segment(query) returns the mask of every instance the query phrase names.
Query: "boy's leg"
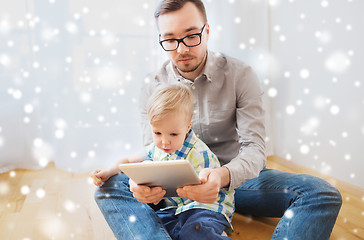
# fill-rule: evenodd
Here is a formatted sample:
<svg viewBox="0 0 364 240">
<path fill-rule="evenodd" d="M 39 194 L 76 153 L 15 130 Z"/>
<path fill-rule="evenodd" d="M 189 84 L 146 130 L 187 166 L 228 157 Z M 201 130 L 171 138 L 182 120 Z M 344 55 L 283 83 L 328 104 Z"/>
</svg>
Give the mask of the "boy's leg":
<svg viewBox="0 0 364 240">
<path fill-rule="evenodd" d="M 159 210 L 156 212 L 158 215 L 165 228 L 168 232 L 171 238 L 174 239 L 178 239 L 179 234 L 181 227 L 181 223 L 179 222 L 178 215 L 175 215 L 176 208 L 171 208 L 171 209 L 163 210 Z"/>
<path fill-rule="evenodd" d="M 160 240 L 171 239 L 153 209 L 148 206 L 148 204 L 138 202 L 133 196 L 129 189 L 129 178 L 124 174 L 117 174 L 110 178 L 103 186 L 96 189 L 95 194 L 95 199 L 106 220 L 117 239 L 138 239 L 142 240 L 151 239 Z"/>
<path fill-rule="evenodd" d="M 179 240 L 212 240 L 210 239 L 219 240 L 226 240 L 231 238 L 222 235 L 225 229 L 229 228 L 230 224 L 222 214 L 208 210 L 202 209 L 192 209 L 177 215 L 180 221 L 181 227 L 179 234 Z"/>
<path fill-rule="evenodd" d="M 338 190 L 322 179 L 308 175 L 297 174 L 289 173 L 271 169 L 263 169 L 258 177 L 250 180 L 243 184 L 235 192 L 235 200 L 236 212 L 247 214 L 254 216 L 275 217 L 282 217 L 279 223 L 276 227 L 271 239 L 308 239 L 313 240 L 318 239 L 322 240 L 329 239 L 332 229 L 334 225 L 342 203 L 341 195 Z"/>
</svg>

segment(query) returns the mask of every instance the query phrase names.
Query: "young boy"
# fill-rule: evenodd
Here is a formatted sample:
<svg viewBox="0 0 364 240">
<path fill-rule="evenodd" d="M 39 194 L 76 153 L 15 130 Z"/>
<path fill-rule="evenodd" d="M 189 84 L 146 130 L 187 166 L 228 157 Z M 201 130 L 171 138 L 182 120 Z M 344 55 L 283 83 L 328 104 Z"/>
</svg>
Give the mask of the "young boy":
<svg viewBox="0 0 364 240">
<path fill-rule="evenodd" d="M 153 143 L 146 147 L 147 158 L 160 161 L 171 161 L 179 159 L 185 159 L 189 161 L 198 175 L 203 168 L 215 168 L 220 167 L 219 161 L 206 145 L 199 139 L 195 135 L 191 128 L 193 111 L 193 96 L 191 91 L 187 86 L 180 84 L 163 84 L 158 87 L 148 101 L 148 117 L 151 125 L 153 136 Z M 217 200 L 213 203 L 201 203 L 189 199 L 176 197 L 171 197 L 164 200 L 166 207 L 156 212 L 173 240 L 174 239 L 231 239 L 221 235 L 226 232 L 229 233 L 233 230 L 230 223 L 234 209 L 234 191 L 229 191 L 221 188 Z M 101 187 L 103 182 L 107 181 L 112 176 L 119 173 L 118 165 L 122 163 L 141 162 L 144 158 L 141 156 L 135 156 L 122 159 L 109 169 L 104 171 L 96 170 L 93 174 L 94 184 Z M 202 179 L 202 184 L 207 181 Z"/>
</svg>

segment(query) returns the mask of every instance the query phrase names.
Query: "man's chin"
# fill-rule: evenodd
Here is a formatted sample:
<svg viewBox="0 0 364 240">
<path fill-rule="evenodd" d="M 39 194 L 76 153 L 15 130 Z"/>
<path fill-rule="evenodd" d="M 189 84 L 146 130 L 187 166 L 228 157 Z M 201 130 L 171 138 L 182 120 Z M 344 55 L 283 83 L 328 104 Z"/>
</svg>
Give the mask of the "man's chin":
<svg viewBox="0 0 364 240">
<path fill-rule="evenodd" d="M 193 72 L 199 67 L 197 66 L 198 67 L 194 66 L 192 67 L 188 67 L 182 66 L 182 67 L 177 65 L 176 68 L 177 66 L 178 70 L 184 73 L 188 73 Z"/>
</svg>

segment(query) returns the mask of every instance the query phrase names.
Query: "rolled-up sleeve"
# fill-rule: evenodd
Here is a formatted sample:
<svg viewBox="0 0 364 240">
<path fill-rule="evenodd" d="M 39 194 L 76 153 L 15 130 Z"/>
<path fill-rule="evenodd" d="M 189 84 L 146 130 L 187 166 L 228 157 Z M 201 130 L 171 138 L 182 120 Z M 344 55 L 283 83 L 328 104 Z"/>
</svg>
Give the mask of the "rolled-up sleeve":
<svg viewBox="0 0 364 240">
<path fill-rule="evenodd" d="M 230 172 L 230 183 L 229 190 L 239 187 L 243 183 L 258 176 L 261 170 L 265 167 L 266 163 L 265 138 L 265 113 L 263 108 L 262 99 L 263 92 L 262 91 L 258 79 L 253 70 L 250 67 L 245 69 L 240 82 L 238 78 L 235 86 L 236 90 L 237 105 L 236 112 L 236 127 L 239 138 L 240 149 L 239 154 L 224 166 L 228 168 Z"/>
</svg>

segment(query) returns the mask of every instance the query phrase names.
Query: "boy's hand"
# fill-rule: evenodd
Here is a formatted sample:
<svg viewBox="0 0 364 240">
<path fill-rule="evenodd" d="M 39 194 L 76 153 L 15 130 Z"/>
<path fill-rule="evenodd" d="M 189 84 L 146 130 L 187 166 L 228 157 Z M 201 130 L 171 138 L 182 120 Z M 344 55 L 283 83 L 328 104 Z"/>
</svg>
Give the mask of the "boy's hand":
<svg viewBox="0 0 364 240">
<path fill-rule="evenodd" d="M 220 190 L 223 186 L 222 183 L 222 179 L 226 179 L 226 174 L 229 174 L 228 169 L 224 167 L 212 169 L 206 168 L 200 171 L 199 177 L 202 183 L 201 185 L 194 185 L 186 186 L 177 189 L 177 193 L 179 197 L 186 198 L 199 202 L 204 203 L 212 203 L 216 201 Z"/>
<path fill-rule="evenodd" d="M 102 186 L 103 182 L 107 181 L 110 177 L 108 173 L 108 171 L 102 170 L 97 170 L 91 173 L 90 172 L 90 176 L 93 180 L 94 185 L 99 187 Z"/>
<path fill-rule="evenodd" d="M 150 187 L 144 185 L 140 185 L 136 184 L 133 180 L 129 179 L 130 190 L 133 194 L 134 198 L 136 198 L 139 202 L 146 203 L 152 203 L 156 205 L 161 201 L 166 193 L 167 192 L 160 187 L 154 187 L 150 188 Z"/>
</svg>

